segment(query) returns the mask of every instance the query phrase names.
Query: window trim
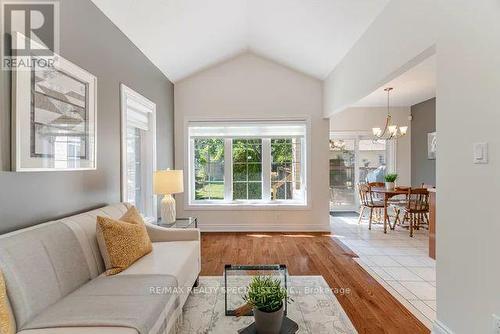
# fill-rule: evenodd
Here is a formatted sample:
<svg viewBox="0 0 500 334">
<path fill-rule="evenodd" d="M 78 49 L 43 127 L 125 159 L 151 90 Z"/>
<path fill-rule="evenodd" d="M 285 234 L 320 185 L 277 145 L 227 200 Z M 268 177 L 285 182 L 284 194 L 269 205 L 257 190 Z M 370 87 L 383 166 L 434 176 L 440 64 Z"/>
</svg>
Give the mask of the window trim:
<svg viewBox="0 0 500 334">
<path fill-rule="evenodd" d="M 185 181 L 185 188 L 188 192 L 185 197 L 184 206 L 185 210 L 238 210 L 307 210 L 311 209 L 311 189 L 310 185 L 311 175 L 311 159 L 309 158 L 311 153 L 311 120 L 309 116 L 293 118 L 251 119 L 217 118 L 192 118 L 186 117 L 184 120 L 184 139 L 185 148 L 184 163 L 188 170 L 187 177 Z M 304 199 L 300 201 L 282 200 L 267 201 L 261 200 L 239 200 L 235 201 L 215 200 L 208 200 L 198 201 L 194 200 L 194 178 L 192 165 L 194 167 L 194 146 L 192 142 L 194 139 L 190 137 L 189 128 L 194 123 L 219 123 L 217 122 L 226 123 L 266 123 L 273 122 L 277 123 L 296 122 L 302 122 L 305 126 L 305 135 L 303 136 L 305 143 L 302 147 L 303 169 L 301 174 L 304 191 Z M 225 154 L 225 166 L 231 166 L 231 168 L 225 168 L 224 174 L 225 180 L 225 198 L 232 196 L 232 155 Z M 269 157 L 263 155 L 262 165 L 264 170 L 266 163 L 271 167 L 270 155 L 269 151 Z M 225 149 L 227 153 L 232 151 L 228 145 L 232 145 L 232 137 L 225 141 Z M 267 183 L 271 184 L 271 179 L 268 180 L 263 174 L 263 188 Z M 261 137 L 265 141 L 269 136 L 264 135 Z M 245 136 L 237 136 L 237 138 L 245 139 Z"/>
<path fill-rule="evenodd" d="M 152 222 L 156 221 L 157 213 L 157 197 L 154 193 L 152 188 L 153 182 L 153 174 L 157 167 L 156 129 L 156 104 L 134 90 L 122 83 L 120 87 L 121 129 L 121 201 L 124 202 L 127 198 L 127 125 L 127 99 L 132 99 L 145 107 L 144 112 L 148 112 L 152 114 L 150 119 L 151 127 L 151 137 L 150 139 L 152 143 L 151 148 L 153 150 L 147 152 L 152 156 L 149 157 L 151 162 L 151 171 L 143 181 L 146 185 L 147 192 L 146 199 L 149 197 L 151 201 L 150 206 L 153 216 L 144 217 L 147 222 Z"/>
</svg>

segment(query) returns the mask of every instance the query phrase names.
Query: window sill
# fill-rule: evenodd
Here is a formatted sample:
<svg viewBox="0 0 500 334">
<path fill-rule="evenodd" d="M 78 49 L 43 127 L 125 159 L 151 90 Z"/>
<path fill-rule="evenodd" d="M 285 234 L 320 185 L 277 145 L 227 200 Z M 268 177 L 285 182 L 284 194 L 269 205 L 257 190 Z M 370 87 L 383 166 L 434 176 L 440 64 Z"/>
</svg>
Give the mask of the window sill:
<svg viewBox="0 0 500 334">
<path fill-rule="evenodd" d="M 267 210 L 282 211 L 299 210 L 307 210 L 311 209 L 310 204 L 298 203 L 252 203 L 254 204 L 246 203 L 192 203 L 185 206 L 185 210 L 199 210 L 222 211 L 230 210 L 246 211 L 259 210 L 257 211 Z"/>
</svg>

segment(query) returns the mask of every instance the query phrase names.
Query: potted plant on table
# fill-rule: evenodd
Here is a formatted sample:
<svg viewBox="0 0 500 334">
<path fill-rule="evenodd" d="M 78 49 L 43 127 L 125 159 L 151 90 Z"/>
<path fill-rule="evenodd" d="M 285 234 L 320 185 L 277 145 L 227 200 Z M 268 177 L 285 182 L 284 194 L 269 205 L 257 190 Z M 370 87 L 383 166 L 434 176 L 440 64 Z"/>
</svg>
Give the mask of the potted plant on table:
<svg viewBox="0 0 500 334">
<path fill-rule="evenodd" d="M 278 334 L 280 333 L 284 318 L 285 303 L 287 303 L 289 298 L 286 289 L 282 287 L 280 279 L 274 279 L 268 276 L 257 276 L 252 278 L 252 280 L 244 297 L 246 304 L 243 308 L 252 308 L 254 315 L 257 333 L 262 334 Z"/>
<path fill-rule="evenodd" d="M 398 176 L 398 174 L 394 173 L 390 173 L 386 175 L 385 176 L 385 186 L 387 190 L 394 190 L 395 188 L 395 181 L 397 180 Z"/>
</svg>

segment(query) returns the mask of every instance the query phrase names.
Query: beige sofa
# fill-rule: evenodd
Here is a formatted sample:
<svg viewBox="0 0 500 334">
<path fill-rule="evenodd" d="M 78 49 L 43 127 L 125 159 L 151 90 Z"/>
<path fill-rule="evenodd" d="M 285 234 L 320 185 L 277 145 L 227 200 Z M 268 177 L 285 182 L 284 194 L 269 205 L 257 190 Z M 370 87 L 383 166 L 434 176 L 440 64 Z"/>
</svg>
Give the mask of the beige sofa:
<svg viewBox="0 0 500 334">
<path fill-rule="evenodd" d="M 48 317 L 63 313 L 74 321 L 82 321 L 85 311 L 80 307 L 72 311 L 72 300 L 81 300 L 81 291 L 92 290 L 94 285 L 111 281 L 103 275 L 104 267 L 95 235 L 97 215 L 118 218 L 127 211 L 128 205 L 122 203 L 91 211 L 56 221 L 46 223 L 0 236 L 0 268 L 4 274 L 13 315 L 16 320 L 17 332 L 23 334 L 36 334 L 59 333 L 70 334 L 91 333 L 108 334 L 123 333 L 138 334 L 140 330 L 127 325 L 121 325 L 120 320 L 134 317 L 139 321 L 149 319 L 148 334 L 169 333 L 175 332 L 175 327 L 191 288 L 196 282 L 201 269 L 200 256 L 200 233 L 198 229 L 166 229 L 147 223 L 147 229 L 153 244 L 153 252 L 140 259 L 129 268 L 116 276 L 118 280 L 133 278 L 139 288 L 146 288 L 153 278 L 160 285 L 164 282 L 179 288 L 165 292 L 173 294 L 160 300 L 157 296 L 139 296 L 122 291 L 110 291 L 114 296 L 91 296 L 100 302 L 117 305 L 111 312 L 118 320 L 108 323 L 102 319 L 107 313 L 98 311 L 101 306 L 105 311 L 114 305 L 91 306 L 90 310 L 98 313 L 102 325 L 91 323 L 84 326 L 65 326 L 44 327 L 43 322 Z M 133 308 L 127 309 L 127 305 L 144 305 L 141 311 L 131 315 L 121 314 L 120 308 L 131 313 Z M 160 310 L 154 308 L 153 305 L 162 305 Z"/>
</svg>

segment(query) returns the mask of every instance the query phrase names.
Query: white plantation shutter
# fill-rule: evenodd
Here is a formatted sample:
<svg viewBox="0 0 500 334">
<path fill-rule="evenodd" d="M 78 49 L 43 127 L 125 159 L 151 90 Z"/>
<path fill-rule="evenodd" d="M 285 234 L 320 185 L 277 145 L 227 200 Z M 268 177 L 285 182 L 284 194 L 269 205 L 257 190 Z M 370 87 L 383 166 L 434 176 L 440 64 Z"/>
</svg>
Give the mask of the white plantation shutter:
<svg viewBox="0 0 500 334">
<path fill-rule="evenodd" d="M 306 131 L 306 123 L 303 121 L 287 121 L 283 122 L 204 122 L 189 122 L 189 133 L 190 137 L 199 137 L 211 138 L 215 137 L 222 138 L 260 138 L 264 137 L 269 138 L 281 138 L 285 137 L 290 138 L 305 137 Z"/>
<path fill-rule="evenodd" d="M 140 102 L 133 98 L 134 97 L 127 96 L 127 126 L 132 127 L 138 128 L 145 131 L 148 131 L 150 122 L 151 109 L 144 105 Z"/>
</svg>

